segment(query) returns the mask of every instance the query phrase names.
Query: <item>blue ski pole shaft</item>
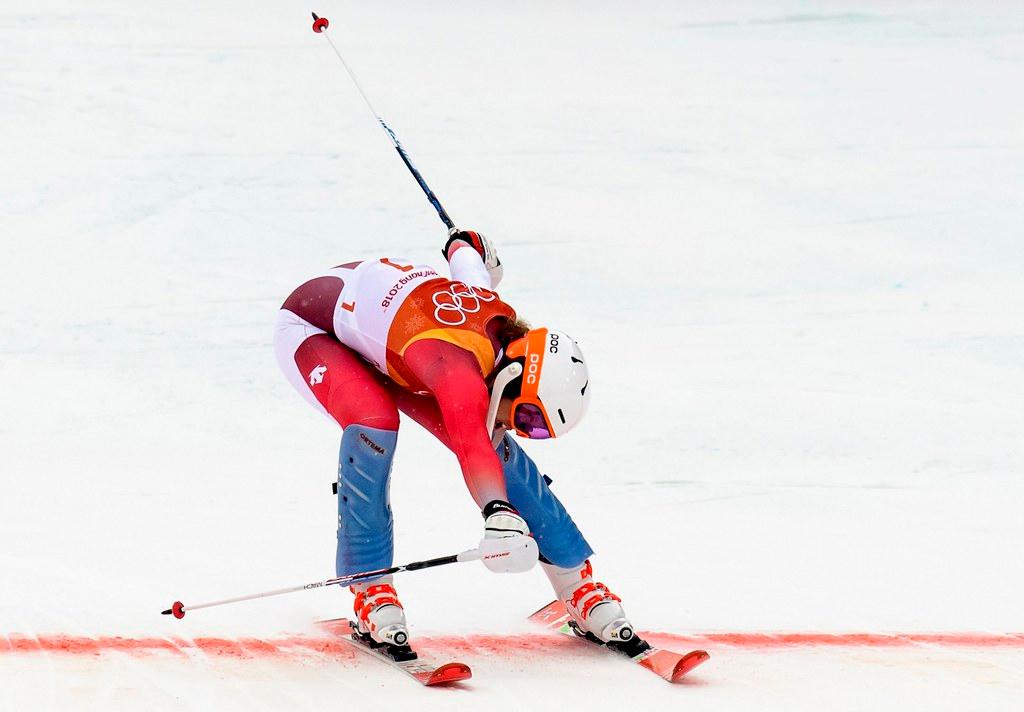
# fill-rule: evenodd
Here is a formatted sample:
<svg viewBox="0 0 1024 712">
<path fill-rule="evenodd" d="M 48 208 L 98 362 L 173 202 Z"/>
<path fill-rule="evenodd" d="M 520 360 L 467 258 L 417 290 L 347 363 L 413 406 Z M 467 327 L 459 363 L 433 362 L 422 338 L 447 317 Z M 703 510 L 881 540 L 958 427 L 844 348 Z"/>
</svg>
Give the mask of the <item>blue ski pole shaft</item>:
<svg viewBox="0 0 1024 712">
<path fill-rule="evenodd" d="M 442 221 L 451 233 L 456 231 L 455 225 L 434 193 L 430 188 L 402 145 L 394 132 L 380 116 L 366 94 L 354 73 L 326 31 L 329 25 L 329 20 L 312 13 L 314 19 L 313 28 L 314 32 L 323 34 L 332 49 L 342 64 L 366 104 L 398 153 L 401 159 L 413 176 Z"/>
</svg>

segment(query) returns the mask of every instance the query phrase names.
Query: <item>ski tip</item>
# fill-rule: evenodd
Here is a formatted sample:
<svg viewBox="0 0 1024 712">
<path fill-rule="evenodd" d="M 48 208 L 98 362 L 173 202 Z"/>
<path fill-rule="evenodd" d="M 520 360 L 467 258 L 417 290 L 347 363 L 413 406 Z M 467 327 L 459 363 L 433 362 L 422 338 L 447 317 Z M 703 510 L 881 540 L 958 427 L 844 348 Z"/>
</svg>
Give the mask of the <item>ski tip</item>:
<svg viewBox="0 0 1024 712">
<path fill-rule="evenodd" d="M 530 621 L 543 626 L 553 629 L 558 629 L 568 620 L 569 616 L 564 604 L 559 600 L 555 600 L 544 606 L 529 616 Z"/>
<path fill-rule="evenodd" d="M 701 664 L 707 661 L 711 657 L 706 651 L 700 650 L 695 650 L 685 655 L 676 663 L 669 679 L 673 683 L 680 682 L 685 675 Z"/>
<path fill-rule="evenodd" d="M 458 662 L 451 662 L 443 665 L 437 668 L 431 673 L 429 678 L 424 684 L 429 686 L 454 683 L 466 680 L 472 678 L 472 672 L 469 666 Z"/>
</svg>

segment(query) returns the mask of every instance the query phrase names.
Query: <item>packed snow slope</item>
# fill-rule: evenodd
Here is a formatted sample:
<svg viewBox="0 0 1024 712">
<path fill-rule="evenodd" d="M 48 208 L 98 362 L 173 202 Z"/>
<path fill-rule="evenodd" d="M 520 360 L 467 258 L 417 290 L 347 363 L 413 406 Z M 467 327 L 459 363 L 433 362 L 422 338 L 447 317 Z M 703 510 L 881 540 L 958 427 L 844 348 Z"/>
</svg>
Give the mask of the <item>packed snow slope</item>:
<svg viewBox="0 0 1024 712">
<path fill-rule="evenodd" d="M 332 35 L 454 219 L 493 238 L 507 267 L 501 294 L 529 320 L 573 333 L 589 358 L 594 396 L 588 418 L 563 441 L 526 444 L 596 550 L 594 565 L 642 630 L 684 634 L 766 632 L 1005 634 L 1024 632 L 1024 284 L 1024 18 L 1017 3 L 801 2 L 322 3 L 5 0 L 0 8 L 0 709 L 322 709 L 325 704 L 396 709 L 412 704 L 467 710 L 498 704 L 555 710 L 585 698 L 598 710 L 640 705 L 693 709 L 1008 709 L 1024 697 L 1021 644 L 944 644 L 835 646 L 707 644 L 713 659 L 677 688 L 597 651 L 529 642 L 526 616 L 551 598 L 540 572 L 499 578 L 472 564 L 405 575 L 397 581 L 416 639 L 448 642 L 478 674 L 462 691 L 422 691 L 377 663 L 321 650 L 246 655 L 233 640 L 315 639 L 314 619 L 346 614 L 350 597 L 334 589 L 201 612 L 179 622 L 157 614 L 177 598 L 195 602 L 324 578 L 333 574 L 337 427 L 312 410 L 279 375 L 269 343 L 276 309 L 295 285 L 337 263 L 388 254 L 437 263 L 445 231 L 323 40 L 310 31 L 310 9 L 330 18 Z M 472 547 L 482 524 L 450 454 L 407 421 L 402 430 L 391 490 L 399 562 Z M 52 646 L 63 638 L 164 642 L 179 652 L 140 652 L 136 644 Z"/>
</svg>

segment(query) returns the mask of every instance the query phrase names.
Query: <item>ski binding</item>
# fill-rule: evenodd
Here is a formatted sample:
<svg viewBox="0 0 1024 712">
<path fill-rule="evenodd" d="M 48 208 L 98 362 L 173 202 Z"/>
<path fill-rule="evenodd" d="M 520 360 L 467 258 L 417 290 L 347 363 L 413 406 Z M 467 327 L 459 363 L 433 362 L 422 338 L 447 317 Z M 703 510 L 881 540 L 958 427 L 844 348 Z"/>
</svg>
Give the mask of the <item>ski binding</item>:
<svg viewBox="0 0 1024 712">
<path fill-rule="evenodd" d="M 605 643 L 596 637 L 579 629 L 571 618 L 562 601 L 555 600 L 529 616 L 530 620 L 550 629 L 623 654 L 635 663 L 653 672 L 666 681 L 673 683 L 681 682 L 685 675 L 710 658 L 706 651 L 696 650 L 683 654 L 654 647 L 633 633 L 628 641 Z"/>
<path fill-rule="evenodd" d="M 318 621 L 319 625 L 339 635 L 341 640 L 364 653 L 400 670 L 425 686 L 443 685 L 468 680 L 473 676 L 469 666 L 460 662 L 449 662 L 441 664 L 417 654 L 408 644 L 399 646 L 374 642 L 369 635 L 360 633 L 354 623 L 344 618 Z"/>
</svg>

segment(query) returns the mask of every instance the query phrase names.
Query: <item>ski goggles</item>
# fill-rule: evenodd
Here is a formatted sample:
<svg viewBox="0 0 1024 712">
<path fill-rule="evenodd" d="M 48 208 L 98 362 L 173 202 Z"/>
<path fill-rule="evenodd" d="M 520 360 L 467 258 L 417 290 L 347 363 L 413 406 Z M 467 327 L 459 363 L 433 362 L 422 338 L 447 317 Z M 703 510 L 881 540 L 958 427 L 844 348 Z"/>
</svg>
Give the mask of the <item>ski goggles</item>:
<svg viewBox="0 0 1024 712">
<path fill-rule="evenodd" d="M 555 437 L 555 432 L 551 425 L 545 408 L 538 395 L 541 368 L 545 352 L 547 329 L 535 329 L 509 345 L 506 352 L 507 356 L 516 360 L 509 364 L 496 375 L 492 388 L 491 402 L 488 411 L 489 431 L 494 432 L 501 396 L 507 386 L 518 378 L 522 379 L 519 396 L 513 401 L 511 412 L 511 425 L 520 436 L 532 439 L 545 439 Z"/>
<path fill-rule="evenodd" d="M 523 359 L 523 370 L 520 394 L 513 402 L 511 411 L 512 415 L 512 424 L 518 434 L 531 439 L 547 439 L 555 436 L 546 410 L 538 394 L 541 371 L 547 346 L 547 329 L 541 328 L 531 330 L 522 338 L 511 343 L 506 351 L 508 358 Z"/>
<path fill-rule="evenodd" d="M 519 397 L 513 403 L 511 425 L 520 436 L 532 439 L 546 439 L 554 436 L 545 412 L 541 403 Z M 518 362 L 513 362 L 499 373 L 494 382 L 488 416 L 488 428 L 493 434 L 496 423 L 498 409 L 503 391 L 508 384 L 522 376 L 523 368 Z"/>
<path fill-rule="evenodd" d="M 553 437 L 549 424 L 541 406 L 531 402 L 526 402 L 513 406 L 513 426 L 518 433 L 532 439 L 545 439 Z"/>
</svg>

